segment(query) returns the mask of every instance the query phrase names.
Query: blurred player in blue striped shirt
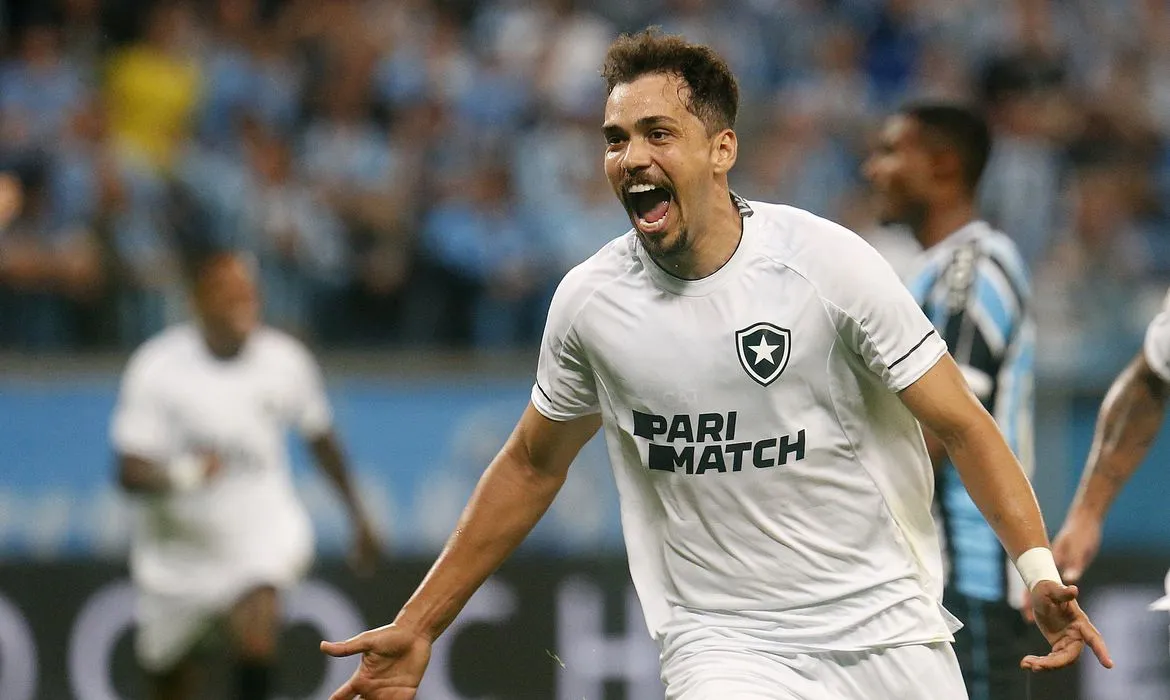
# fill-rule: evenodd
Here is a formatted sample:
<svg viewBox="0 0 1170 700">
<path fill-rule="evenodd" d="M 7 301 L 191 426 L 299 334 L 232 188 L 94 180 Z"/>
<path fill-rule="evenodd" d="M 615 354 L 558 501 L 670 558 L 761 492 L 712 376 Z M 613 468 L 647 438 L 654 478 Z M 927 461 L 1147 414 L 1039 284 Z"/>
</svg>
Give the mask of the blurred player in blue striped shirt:
<svg viewBox="0 0 1170 700">
<path fill-rule="evenodd" d="M 946 104 L 916 104 L 902 110 L 885 121 L 876 149 L 865 165 L 865 173 L 879 198 L 882 223 L 907 225 L 924 249 L 908 282 L 910 290 L 945 341 L 973 391 L 993 417 L 1027 473 L 1032 472 L 1032 451 L 1034 330 L 1028 307 L 1030 292 L 1026 265 L 1013 241 L 978 218 L 975 201 L 976 190 L 990 151 L 991 140 L 987 125 L 979 115 L 961 106 Z M 966 624 L 956 635 L 956 648 L 971 700 L 1023 700 L 1027 688 L 1018 664 L 1029 630 L 1016 606 L 1023 600 L 1024 586 L 995 535 L 970 498 L 940 441 L 927 432 L 926 441 L 937 474 L 935 507 L 943 535 L 947 570 L 945 606 Z"/>
</svg>

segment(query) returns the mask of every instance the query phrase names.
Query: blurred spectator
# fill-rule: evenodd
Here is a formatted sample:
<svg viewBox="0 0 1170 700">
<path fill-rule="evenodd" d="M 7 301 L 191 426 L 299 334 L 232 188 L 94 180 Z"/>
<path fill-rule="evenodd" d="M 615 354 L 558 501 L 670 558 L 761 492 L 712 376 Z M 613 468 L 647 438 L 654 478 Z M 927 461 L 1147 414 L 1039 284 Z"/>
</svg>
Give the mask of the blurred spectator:
<svg viewBox="0 0 1170 700">
<path fill-rule="evenodd" d="M 256 253 L 260 266 L 260 279 L 269 321 L 280 327 L 303 334 L 311 330 L 316 303 L 330 296 L 346 281 L 347 263 L 342 224 L 325 204 L 319 201 L 295 169 L 291 144 L 279 134 L 254 123 L 245 136 L 248 170 L 236 198 L 241 243 Z"/>
<path fill-rule="evenodd" d="M 817 135 L 825 134 L 860 147 L 867 127 L 873 123 L 878 108 L 877 99 L 862 69 L 861 55 L 862 49 L 860 36 L 847 24 L 839 24 L 825 29 L 822 43 L 816 48 L 814 70 L 804 77 L 793 82 L 782 95 L 781 100 L 785 105 L 791 103 L 793 108 L 812 118 L 819 126 Z M 783 117 L 782 108 L 776 111 Z"/>
<path fill-rule="evenodd" d="M 33 154 L 0 175 L 0 295 L 0 316 L 6 319 L 3 331 L 7 345 L 29 351 L 62 351 L 81 344 L 80 329 L 88 307 L 99 302 L 103 280 L 100 249 L 90 232 L 83 229 L 56 226 L 52 212 L 50 175 L 46 160 Z"/>
<path fill-rule="evenodd" d="M 1062 236 L 1049 257 L 1037 272 L 1036 299 L 1039 336 L 1049 340 L 1046 348 L 1056 356 L 1048 359 L 1075 367 L 1115 367 L 1127 360 L 1133 349 L 1127 342 L 1102 343 L 1085 341 L 1102 338 L 1138 338 L 1148 318 L 1132 303 L 1142 295 L 1149 258 L 1144 232 L 1138 219 L 1133 188 L 1135 173 L 1124 161 L 1112 155 L 1080 164 L 1075 170 L 1068 196 L 1071 201 L 1071 223 L 1068 235 Z"/>
<path fill-rule="evenodd" d="M 471 173 L 464 184 L 453 190 L 433 208 L 422 224 L 421 241 L 424 269 L 409 318 L 413 337 L 463 346 L 500 347 L 535 340 L 544 309 L 536 309 L 539 302 L 540 273 L 534 264 L 541 252 L 534 249 L 535 237 L 524 226 L 515 205 L 508 171 L 501 166 L 484 164 Z"/>
<path fill-rule="evenodd" d="M 740 89 L 749 93 L 761 93 L 771 86 L 775 72 L 768 62 L 769 56 L 764 37 L 753 17 L 736 6 L 710 0 L 665 0 L 661 25 L 665 31 L 685 35 L 691 40 L 710 45 L 727 61 L 736 76 Z"/>
<path fill-rule="evenodd" d="M 539 72 L 536 77 L 538 92 L 551 108 L 565 114 L 589 114 L 594 116 L 604 99 L 604 85 L 598 78 L 598 72 L 609 45 L 616 34 L 614 27 L 579 0 L 543 0 L 549 11 L 543 26 L 544 43 L 539 60 Z"/>
<path fill-rule="evenodd" d="M 78 72 L 62 53 L 61 32 L 57 26 L 38 18 L 34 23 L 23 28 L 16 57 L 0 66 L 0 130 L 6 151 L 25 152 L 47 149 L 61 137 L 73 111 L 86 96 L 86 88 Z"/>
<path fill-rule="evenodd" d="M 865 56 L 865 63 L 871 89 L 882 107 L 887 108 L 895 105 L 904 98 L 919 60 L 923 42 L 923 33 L 915 11 L 916 0 L 886 0 L 880 7 L 868 28 Z"/>
<path fill-rule="evenodd" d="M 235 127 L 243 114 L 254 112 L 254 101 L 259 97 L 262 80 L 253 64 L 251 53 L 259 41 L 257 24 L 258 2 L 254 0 L 218 0 L 213 3 L 213 19 L 210 33 L 202 49 L 200 71 L 203 81 L 199 112 L 198 135 L 205 144 L 214 148 L 225 148 L 235 144 L 236 138 Z"/>
<path fill-rule="evenodd" d="M 1064 76 L 1059 65 L 1035 53 L 1002 56 L 990 62 L 984 72 L 982 91 L 994 137 L 992 154 L 983 179 L 981 210 L 992 225 L 1012 235 L 1029 265 L 1035 265 L 1046 255 L 1059 223 L 1062 170 L 1061 140 L 1067 136 L 1067 117 L 1063 84 Z"/>
<path fill-rule="evenodd" d="M 312 335 L 319 315 L 334 312 L 330 305 L 347 280 L 349 271 L 344 226 L 296 167 L 294 149 L 287 136 L 251 115 L 244 115 L 231 130 L 239 132 L 243 161 L 216 153 L 196 150 L 189 154 L 178 174 L 180 182 L 189 190 L 208 230 L 194 233 L 213 245 L 251 252 L 259 263 L 258 283 L 266 306 L 266 321 L 300 336 Z"/>
<path fill-rule="evenodd" d="M 65 230 L 88 232 L 100 244 L 109 281 L 107 292 L 115 314 L 106 333 L 125 348 L 144 340 L 167 324 L 170 306 L 176 305 L 179 296 L 173 250 L 162 220 L 163 196 L 161 182 L 144 171 L 123 165 L 109 139 L 107 117 L 97 101 L 89 101 L 77 110 L 64 138 L 59 145 L 53 170 L 54 217 Z"/>
<path fill-rule="evenodd" d="M 735 178 L 745 196 L 800 207 L 822 216 L 837 218 L 842 211 L 846 198 L 850 196 L 857 180 L 857 167 L 849 152 L 830 132 L 835 120 L 814 103 L 804 104 L 795 99 L 791 103 L 781 100 L 772 112 L 773 118 L 765 120 L 768 126 L 763 134 L 757 136 L 760 146 L 742 153 L 743 169 Z"/>
<path fill-rule="evenodd" d="M 6 323 L 0 341 L 8 346 L 73 348 L 136 344 L 184 309 L 173 260 L 190 241 L 244 245 L 257 255 L 273 321 L 327 345 L 462 344 L 505 345 L 533 340 L 549 290 L 562 273 L 629 226 L 601 175 L 603 84 L 596 73 L 613 35 L 654 23 L 711 44 L 727 58 L 739 77 L 741 153 L 732 181 L 742 194 L 802 206 L 856 229 L 898 264 L 908 239 L 877 226 L 856 173 L 878 113 L 907 98 L 940 97 L 973 101 L 987 112 L 997 136 L 981 197 L 989 219 L 1016 238 L 1030 263 L 1059 290 L 1118 284 L 1091 303 L 1170 281 L 1170 6 L 1158 0 L 834 0 L 662 0 L 642 4 L 607 0 L 494 0 L 450 3 L 433 0 L 246 0 L 125 2 L 58 0 L 47 5 L 6 3 L 7 51 L 0 58 L 0 164 L 10 205 L 0 238 L 0 284 Z M 1125 332 L 1120 316 L 1102 309 L 1098 321 L 1073 319 L 1069 334 Z"/>
<path fill-rule="evenodd" d="M 632 227 L 628 214 L 617 199 L 608 180 L 599 172 L 582 170 L 567 182 L 569 188 L 556 201 L 557 213 L 547 212 L 552 218 L 534 220 L 532 226 L 545 241 L 540 247 L 549 252 L 552 264 L 550 280 L 549 297 L 562 276 L 572 268 L 589 258 L 611 241 L 627 233 Z M 549 221 L 555 221 L 556 225 L 549 225 Z"/>
<path fill-rule="evenodd" d="M 201 89 L 201 76 L 190 45 L 192 16 L 188 6 L 177 2 L 164 2 L 154 6 L 147 15 L 143 39 L 117 52 L 109 63 L 105 97 L 110 111 L 110 123 L 113 139 L 121 154 L 137 166 L 156 171 L 167 171 L 190 132 Z"/>
<path fill-rule="evenodd" d="M 106 18 L 103 13 L 104 7 L 109 5 L 101 0 L 61 0 L 62 15 L 61 32 L 66 57 L 71 66 L 80 73 L 83 81 L 88 85 L 97 85 L 100 81 L 99 73 L 103 54 L 109 47 L 109 34 L 106 29 Z"/>
</svg>

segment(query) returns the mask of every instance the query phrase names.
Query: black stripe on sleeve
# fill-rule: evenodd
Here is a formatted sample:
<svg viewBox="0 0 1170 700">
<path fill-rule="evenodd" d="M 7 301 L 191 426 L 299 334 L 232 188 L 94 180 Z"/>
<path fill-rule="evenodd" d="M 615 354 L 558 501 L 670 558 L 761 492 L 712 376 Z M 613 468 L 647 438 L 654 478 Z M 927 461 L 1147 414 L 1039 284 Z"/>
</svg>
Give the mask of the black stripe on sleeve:
<svg viewBox="0 0 1170 700">
<path fill-rule="evenodd" d="M 993 266 L 999 270 L 1015 298 L 1019 312 L 1019 316 L 1023 316 L 1025 312 L 1027 297 L 1020 287 L 1018 282 L 1008 270 L 1004 263 L 996 256 L 988 254 L 983 257 Z"/>
<path fill-rule="evenodd" d="M 903 355 L 889 365 L 887 369 L 891 370 L 900 363 L 905 360 L 925 343 L 931 336 L 936 334 L 936 329 L 931 329 L 927 334 Z"/>
<path fill-rule="evenodd" d="M 540 386 L 539 382 L 534 382 L 539 391 L 550 404 L 554 403 L 551 398 L 544 389 Z"/>
</svg>

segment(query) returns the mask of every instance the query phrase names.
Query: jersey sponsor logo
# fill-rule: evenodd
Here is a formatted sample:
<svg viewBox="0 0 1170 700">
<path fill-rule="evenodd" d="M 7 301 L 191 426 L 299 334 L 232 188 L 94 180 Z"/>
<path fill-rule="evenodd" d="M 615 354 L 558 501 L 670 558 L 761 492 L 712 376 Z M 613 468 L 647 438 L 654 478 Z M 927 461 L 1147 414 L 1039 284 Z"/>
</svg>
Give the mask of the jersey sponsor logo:
<svg viewBox="0 0 1170 700">
<path fill-rule="evenodd" d="M 790 356 L 791 336 L 790 330 L 767 322 L 760 322 L 740 330 L 735 333 L 737 352 L 741 365 L 750 378 L 766 388 L 781 375 L 787 364 Z"/>
<path fill-rule="evenodd" d="M 680 472 L 688 475 L 703 474 L 709 471 L 721 473 L 742 471 L 746 467 L 765 469 L 804 459 L 806 446 L 805 430 L 801 429 L 794 434 L 757 440 L 736 441 L 737 412 L 719 413 L 701 413 L 694 417 L 687 414 L 667 416 L 632 410 L 634 435 L 648 440 L 647 465 L 649 469 L 657 471 Z"/>
</svg>

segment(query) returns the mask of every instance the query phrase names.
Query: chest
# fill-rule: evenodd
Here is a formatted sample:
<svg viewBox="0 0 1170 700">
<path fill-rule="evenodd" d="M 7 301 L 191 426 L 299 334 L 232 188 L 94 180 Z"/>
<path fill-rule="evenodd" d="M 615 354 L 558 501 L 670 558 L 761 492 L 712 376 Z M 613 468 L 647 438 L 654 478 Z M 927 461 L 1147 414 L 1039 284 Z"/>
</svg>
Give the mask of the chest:
<svg viewBox="0 0 1170 700">
<path fill-rule="evenodd" d="M 295 386 L 272 367 L 250 365 L 215 365 L 193 368 L 182 374 L 173 375 L 163 396 L 168 420 L 175 432 L 186 442 L 194 444 L 244 444 L 270 440 L 279 436 L 287 425 L 296 405 Z"/>
<path fill-rule="evenodd" d="M 631 402 L 668 412 L 700 411 L 714 404 L 743 406 L 750 403 L 771 404 L 789 398 L 805 397 L 824 383 L 829 356 L 838 339 L 836 329 L 814 288 L 792 272 L 765 277 L 750 275 L 710 294 L 696 298 L 657 292 L 628 305 L 612 304 L 594 319 L 586 340 L 589 359 L 605 392 L 630 397 Z"/>
</svg>

